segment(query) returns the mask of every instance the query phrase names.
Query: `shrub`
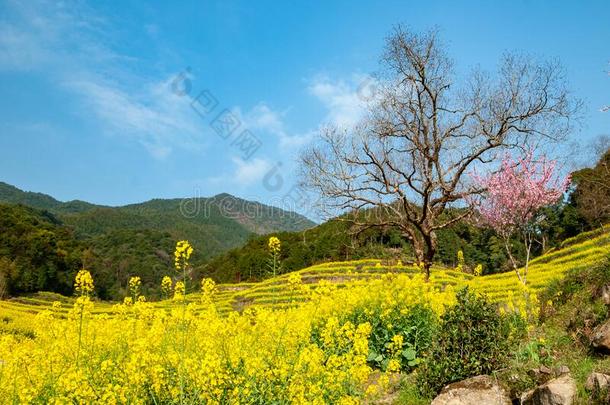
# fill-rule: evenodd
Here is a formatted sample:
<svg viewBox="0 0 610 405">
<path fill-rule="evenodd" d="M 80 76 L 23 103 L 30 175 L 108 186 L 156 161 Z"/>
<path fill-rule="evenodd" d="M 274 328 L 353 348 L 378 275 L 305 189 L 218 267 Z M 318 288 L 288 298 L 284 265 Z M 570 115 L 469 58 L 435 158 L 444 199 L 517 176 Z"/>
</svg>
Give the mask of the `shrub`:
<svg viewBox="0 0 610 405">
<path fill-rule="evenodd" d="M 457 302 L 453 307 L 449 308 L 441 318 L 439 330 L 431 352 L 418 372 L 418 384 L 423 396 L 434 396 L 447 384 L 481 374 L 488 374 L 505 366 L 508 360 L 508 354 L 513 343 L 515 323 L 509 317 L 500 315 L 496 306 L 488 301 L 486 297 L 473 294 L 467 287 L 457 292 Z"/>
<path fill-rule="evenodd" d="M 395 310 L 384 316 L 380 314 L 375 314 L 368 316 L 363 312 L 353 314 L 353 322 L 357 324 L 367 321 L 372 324 L 372 332 L 369 339 L 369 351 L 368 362 L 371 366 L 386 371 L 391 360 L 397 360 L 401 370 L 407 371 L 416 367 L 429 350 L 437 324 L 437 315 L 427 306 L 419 304 L 409 310 L 407 314 Z"/>
<path fill-rule="evenodd" d="M 568 272 L 564 278 L 553 282 L 542 292 L 541 297 L 542 306 L 541 311 L 541 320 L 546 322 L 551 321 L 569 334 L 575 342 L 579 343 L 585 348 L 589 347 L 590 334 L 593 329 L 608 318 L 608 310 L 601 298 L 601 290 L 603 286 L 610 284 L 610 261 L 607 260 L 597 265 L 581 270 Z"/>
<path fill-rule="evenodd" d="M 341 318 L 340 322 L 357 325 L 366 323 L 372 327 L 368 343 L 369 351 L 367 362 L 371 367 L 385 371 L 410 371 L 419 365 L 425 355 L 429 352 L 438 321 L 438 315 L 426 304 L 417 304 L 410 308 L 384 308 L 380 306 L 364 307 L 357 307 Z M 312 333 L 312 342 L 322 345 L 323 323 L 313 326 Z"/>
</svg>

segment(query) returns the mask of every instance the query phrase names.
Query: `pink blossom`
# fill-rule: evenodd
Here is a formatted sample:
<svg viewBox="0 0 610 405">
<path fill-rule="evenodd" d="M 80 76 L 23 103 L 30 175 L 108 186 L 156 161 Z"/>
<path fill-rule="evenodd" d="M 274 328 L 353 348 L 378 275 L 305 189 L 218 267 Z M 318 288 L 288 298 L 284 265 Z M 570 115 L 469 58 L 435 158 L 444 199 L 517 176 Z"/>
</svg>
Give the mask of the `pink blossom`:
<svg viewBox="0 0 610 405">
<path fill-rule="evenodd" d="M 469 201 L 477 210 L 482 221 L 494 229 L 503 239 L 507 254 L 520 281 L 526 285 L 528 267 L 532 245 L 534 238 L 534 229 L 530 226 L 534 221 L 534 216 L 543 207 L 558 201 L 567 188 L 570 181 L 569 176 L 563 179 L 555 174 L 556 162 L 542 157 L 538 159 L 533 159 L 533 153 L 529 152 L 517 160 L 513 160 L 509 155 L 505 156 L 498 171 L 483 177 L 475 173 L 471 177 L 476 186 L 484 191 L 480 199 L 473 199 Z M 510 240 L 517 230 L 521 232 L 526 251 L 525 266 L 522 272 L 512 252 Z"/>
<path fill-rule="evenodd" d="M 475 173 L 471 176 L 478 187 L 485 190 L 483 198 L 471 201 L 478 211 L 483 221 L 499 233 L 513 232 L 529 223 L 536 212 L 543 207 L 558 201 L 566 190 L 570 181 L 569 177 L 561 178 L 555 175 L 556 162 L 542 157 L 534 160 L 533 153 L 529 152 L 517 160 L 508 155 L 505 156 L 498 171 L 483 177 Z"/>
</svg>

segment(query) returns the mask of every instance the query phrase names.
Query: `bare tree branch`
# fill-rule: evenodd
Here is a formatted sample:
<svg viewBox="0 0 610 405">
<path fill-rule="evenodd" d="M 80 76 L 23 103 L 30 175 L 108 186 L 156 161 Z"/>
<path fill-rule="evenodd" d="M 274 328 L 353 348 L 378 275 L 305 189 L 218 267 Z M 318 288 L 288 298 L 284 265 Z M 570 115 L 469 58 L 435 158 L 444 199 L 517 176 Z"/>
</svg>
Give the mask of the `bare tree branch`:
<svg viewBox="0 0 610 405">
<path fill-rule="evenodd" d="M 301 156 L 303 185 L 321 194 L 326 209 L 359 212 L 364 209 L 373 208 L 374 215 L 363 216 L 353 215 L 354 223 L 360 227 L 395 226 L 413 244 L 417 260 L 424 264 L 427 276 L 437 248 L 435 232 L 463 219 L 471 213 L 467 209 L 452 218 L 445 214 L 447 208 L 456 207 L 468 197 L 482 191 L 468 183 L 466 173 L 477 167 L 492 163 L 499 152 L 511 148 L 526 148 L 544 141 L 557 141 L 566 136 L 572 127 L 572 121 L 581 104 L 571 98 L 565 86 L 561 68 L 557 62 L 538 63 L 522 55 L 505 54 L 495 77 L 476 70 L 459 88 L 454 82 L 453 65 L 434 30 L 420 35 L 398 27 L 388 38 L 382 60 L 380 94 L 371 105 L 368 116 L 359 126 L 349 131 L 331 127 L 320 131 L 317 143 Z"/>
</svg>

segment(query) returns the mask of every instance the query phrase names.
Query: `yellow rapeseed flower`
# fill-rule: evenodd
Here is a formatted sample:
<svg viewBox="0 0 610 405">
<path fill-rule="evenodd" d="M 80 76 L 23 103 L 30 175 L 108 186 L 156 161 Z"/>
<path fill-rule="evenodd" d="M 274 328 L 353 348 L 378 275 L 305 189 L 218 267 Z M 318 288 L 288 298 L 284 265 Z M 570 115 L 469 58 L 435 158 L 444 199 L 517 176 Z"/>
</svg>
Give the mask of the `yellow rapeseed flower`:
<svg viewBox="0 0 610 405">
<path fill-rule="evenodd" d="M 165 276 L 162 278 L 161 285 L 161 291 L 164 297 L 167 298 L 169 297 L 173 288 L 173 284 L 172 280 L 169 276 Z"/>
<path fill-rule="evenodd" d="M 270 252 L 275 255 L 279 254 L 281 249 L 281 243 L 278 237 L 273 236 L 269 238 L 268 243 L 268 247 Z"/>
<path fill-rule="evenodd" d="M 190 244 L 187 240 L 182 240 L 177 242 L 176 247 L 174 254 L 175 262 L 175 266 L 177 270 L 183 270 L 188 266 L 188 262 L 194 250 Z"/>
<path fill-rule="evenodd" d="M 178 281 L 175 283 L 174 292 L 174 298 L 175 300 L 179 300 L 184 299 L 185 291 L 185 285 L 183 281 Z"/>
<path fill-rule="evenodd" d="M 130 278 L 129 283 L 129 290 L 132 296 L 133 297 L 137 299 L 137 298 L 140 294 L 141 286 L 141 279 L 139 276 L 135 276 Z"/>
<path fill-rule="evenodd" d="M 75 282 L 74 287 L 76 292 L 82 296 L 87 295 L 94 291 L 94 285 L 92 277 L 89 271 L 82 269 L 77 274 L 75 278 Z"/>
</svg>

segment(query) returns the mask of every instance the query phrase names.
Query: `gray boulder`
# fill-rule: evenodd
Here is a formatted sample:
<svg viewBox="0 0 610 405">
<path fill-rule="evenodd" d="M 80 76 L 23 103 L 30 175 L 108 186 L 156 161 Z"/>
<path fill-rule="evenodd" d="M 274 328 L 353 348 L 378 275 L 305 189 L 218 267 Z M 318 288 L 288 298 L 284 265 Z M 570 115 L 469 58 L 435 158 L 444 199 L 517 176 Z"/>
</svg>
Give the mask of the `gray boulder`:
<svg viewBox="0 0 610 405">
<path fill-rule="evenodd" d="M 588 377 L 585 384 L 585 388 L 589 391 L 604 390 L 610 388 L 610 375 L 602 374 L 603 373 L 592 372 Z"/>
<path fill-rule="evenodd" d="M 566 374 L 551 380 L 533 390 L 529 391 L 522 395 L 521 400 L 521 404 L 526 405 L 570 405 L 574 403 L 577 390 L 576 383 L 574 379 L 568 374 Z"/>
<path fill-rule="evenodd" d="M 478 376 L 451 384 L 445 387 L 437 397 L 432 401 L 431 405 L 481 405 L 485 404 L 494 405 L 510 405 L 511 401 L 505 390 L 491 377 L 487 375 Z"/>
<path fill-rule="evenodd" d="M 606 353 L 610 353 L 610 320 L 595 328 L 591 336 L 591 343 L 594 348 L 599 351 Z"/>
</svg>

